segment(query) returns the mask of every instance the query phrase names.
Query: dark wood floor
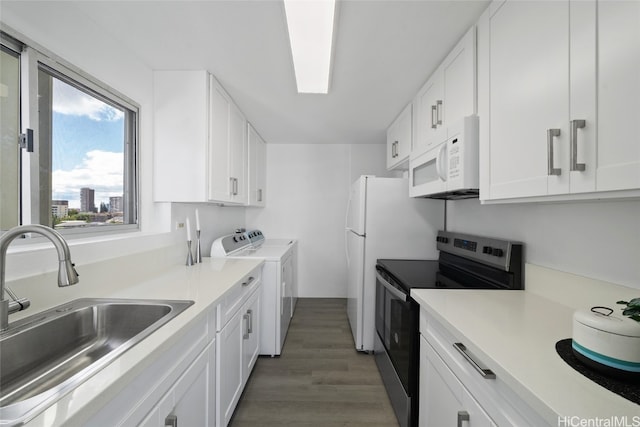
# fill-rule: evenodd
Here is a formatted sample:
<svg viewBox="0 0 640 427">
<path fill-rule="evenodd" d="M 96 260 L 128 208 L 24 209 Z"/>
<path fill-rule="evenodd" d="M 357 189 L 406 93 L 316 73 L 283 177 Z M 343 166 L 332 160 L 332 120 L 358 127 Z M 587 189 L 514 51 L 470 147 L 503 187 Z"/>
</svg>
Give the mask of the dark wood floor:
<svg viewBox="0 0 640 427">
<path fill-rule="evenodd" d="M 345 299 L 299 299 L 281 356 L 276 358 L 264 357 L 259 358 L 229 425 L 234 427 L 255 426 L 274 426 L 329 427 L 342 426 L 393 427 L 398 425 L 372 355 L 356 352 L 347 317 Z"/>
</svg>

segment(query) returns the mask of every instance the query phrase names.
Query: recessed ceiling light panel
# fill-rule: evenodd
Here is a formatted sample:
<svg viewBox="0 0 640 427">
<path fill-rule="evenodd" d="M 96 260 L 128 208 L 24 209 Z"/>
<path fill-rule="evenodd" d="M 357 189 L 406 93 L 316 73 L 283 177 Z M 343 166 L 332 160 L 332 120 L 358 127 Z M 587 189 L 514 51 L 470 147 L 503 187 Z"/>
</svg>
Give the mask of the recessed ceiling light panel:
<svg viewBox="0 0 640 427">
<path fill-rule="evenodd" d="M 296 78 L 298 93 L 328 93 L 331 66 L 332 48 L 336 0 L 284 0 L 285 12 L 295 73 Z"/>
</svg>

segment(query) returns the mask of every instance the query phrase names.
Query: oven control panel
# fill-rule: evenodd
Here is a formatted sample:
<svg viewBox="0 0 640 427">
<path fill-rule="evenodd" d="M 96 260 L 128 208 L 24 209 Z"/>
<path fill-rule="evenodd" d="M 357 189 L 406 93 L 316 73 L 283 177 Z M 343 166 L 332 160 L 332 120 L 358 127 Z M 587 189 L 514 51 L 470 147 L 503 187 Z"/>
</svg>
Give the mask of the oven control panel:
<svg viewBox="0 0 640 427">
<path fill-rule="evenodd" d="M 506 271 L 510 271 L 515 268 L 515 264 L 521 264 L 523 244 L 519 242 L 445 231 L 439 231 L 436 239 L 438 250 L 471 259 L 498 267 Z"/>
</svg>

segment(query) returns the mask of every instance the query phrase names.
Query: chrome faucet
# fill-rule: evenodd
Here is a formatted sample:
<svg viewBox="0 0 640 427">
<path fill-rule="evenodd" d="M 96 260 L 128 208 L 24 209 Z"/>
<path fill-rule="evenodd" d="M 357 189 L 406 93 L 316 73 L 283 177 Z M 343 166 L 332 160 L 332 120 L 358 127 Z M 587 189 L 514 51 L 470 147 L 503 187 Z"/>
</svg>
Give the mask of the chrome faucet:
<svg viewBox="0 0 640 427">
<path fill-rule="evenodd" d="M 23 310 L 29 306 L 29 301 L 25 299 L 10 303 L 5 297 L 5 291 L 15 299 L 15 295 L 5 286 L 5 276 L 6 254 L 9 245 L 15 238 L 26 233 L 34 233 L 42 235 L 51 241 L 54 245 L 57 251 L 59 260 L 58 283 L 59 287 L 69 286 L 79 282 L 78 275 L 70 258 L 70 250 L 64 238 L 56 231 L 49 227 L 37 224 L 14 227 L 5 232 L 0 238 L 0 332 L 8 328 L 8 315 L 13 312 Z"/>
</svg>

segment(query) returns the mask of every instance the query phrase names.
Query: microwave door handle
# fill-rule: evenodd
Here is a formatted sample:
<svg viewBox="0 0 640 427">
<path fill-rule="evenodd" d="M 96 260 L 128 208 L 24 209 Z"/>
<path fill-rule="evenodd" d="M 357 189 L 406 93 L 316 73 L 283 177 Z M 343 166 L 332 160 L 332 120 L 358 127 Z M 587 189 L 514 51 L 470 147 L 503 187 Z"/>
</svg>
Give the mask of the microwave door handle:
<svg viewBox="0 0 640 427">
<path fill-rule="evenodd" d="M 404 302 L 406 302 L 408 297 L 408 295 L 398 289 L 391 284 L 382 277 L 378 271 L 376 271 L 376 277 L 379 282 L 392 294 L 397 298 Z"/>
<path fill-rule="evenodd" d="M 446 158 L 445 160 L 447 145 L 446 141 L 440 149 L 436 158 L 436 171 L 438 176 L 442 181 L 446 182 L 447 181 Z"/>
</svg>

